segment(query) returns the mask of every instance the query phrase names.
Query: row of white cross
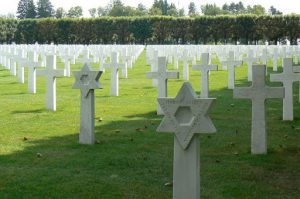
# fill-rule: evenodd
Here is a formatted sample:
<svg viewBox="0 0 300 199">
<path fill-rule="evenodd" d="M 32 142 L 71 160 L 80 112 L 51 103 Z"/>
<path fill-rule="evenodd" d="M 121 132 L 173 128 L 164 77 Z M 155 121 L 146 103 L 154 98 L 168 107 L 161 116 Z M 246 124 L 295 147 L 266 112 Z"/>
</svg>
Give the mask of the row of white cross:
<svg viewBox="0 0 300 199">
<path fill-rule="evenodd" d="M 118 71 L 121 67 L 123 74 L 123 78 L 127 78 L 127 66 L 133 67 L 132 66 L 143 49 L 143 46 L 110 46 L 109 54 L 102 53 L 101 57 L 99 52 L 101 52 L 108 47 L 106 46 L 66 46 L 44 45 L 40 46 L 34 45 L 2 45 L 0 48 L 0 62 L 6 69 L 10 70 L 12 75 L 17 76 L 19 83 L 25 83 L 25 67 L 28 67 L 28 92 L 34 94 L 36 93 L 36 76 L 46 76 L 46 109 L 56 111 L 56 78 L 65 76 L 70 78 L 71 74 L 71 70 L 70 63 L 75 64 L 76 62 L 85 63 L 100 63 L 99 70 L 100 68 L 103 72 L 105 68 L 111 70 L 111 96 L 118 96 Z M 65 66 L 64 69 L 56 69 L 57 61 L 57 56 L 63 61 Z M 106 63 L 109 56 L 110 63 Z M 122 59 L 119 59 L 119 54 L 121 54 Z M 92 54 L 93 59 L 89 58 Z"/>
</svg>

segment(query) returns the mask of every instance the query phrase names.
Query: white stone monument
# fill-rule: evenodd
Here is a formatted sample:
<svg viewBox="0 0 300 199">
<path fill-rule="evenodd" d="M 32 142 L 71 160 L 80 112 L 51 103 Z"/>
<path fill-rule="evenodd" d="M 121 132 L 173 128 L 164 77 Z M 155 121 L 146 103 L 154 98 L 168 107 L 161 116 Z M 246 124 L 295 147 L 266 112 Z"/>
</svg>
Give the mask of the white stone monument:
<svg viewBox="0 0 300 199">
<path fill-rule="evenodd" d="M 178 79 L 179 77 L 179 72 L 175 71 L 171 71 L 173 72 L 167 70 L 167 66 L 166 57 L 158 57 L 158 71 L 156 72 L 151 72 L 147 73 L 147 78 L 152 79 L 157 79 L 158 81 L 158 98 L 165 97 L 167 97 L 168 93 L 167 88 L 167 83 L 168 79 Z M 158 103 L 157 108 L 157 113 L 158 115 L 162 115 L 163 113 Z"/>
<path fill-rule="evenodd" d="M 182 76 L 183 74 L 183 80 L 188 81 L 189 79 L 189 61 L 193 58 L 188 55 L 188 51 L 186 48 L 183 52 L 182 57 L 181 55 L 181 59 L 183 62 L 183 71 Z"/>
<path fill-rule="evenodd" d="M 38 62 L 38 57 L 36 52 L 35 51 L 31 51 L 27 53 L 29 54 L 28 55 L 29 61 L 27 62 L 28 66 L 28 87 L 29 93 L 35 94 L 36 92 L 36 69 L 37 67 L 41 67 L 41 64 L 42 63 Z"/>
<path fill-rule="evenodd" d="M 49 110 L 56 111 L 56 77 L 63 77 L 65 74 L 65 70 L 62 70 L 56 69 L 56 55 L 47 55 L 46 58 L 46 69 L 44 70 L 37 70 L 37 75 L 40 76 L 45 76 L 46 78 L 46 109 Z"/>
<path fill-rule="evenodd" d="M 235 88 L 233 92 L 235 98 L 250 99 L 252 100 L 252 115 L 251 138 L 251 150 L 252 154 L 267 154 L 267 144 L 266 121 L 266 112 L 265 103 L 266 99 L 271 98 L 284 98 L 284 88 L 281 87 L 273 88 L 266 86 L 265 81 L 266 65 L 253 65 L 252 75 L 253 79 L 251 87 L 245 88 Z"/>
<path fill-rule="evenodd" d="M 116 52 L 112 52 L 111 55 L 110 59 L 110 63 L 108 64 L 103 64 L 104 68 L 110 69 L 111 71 L 111 79 L 110 92 L 111 96 L 118 96 L 119 94 L 119 79 L 118 74 L 119 68 L 123 68 L 123 65 L 125 64 L 119 64 L 118 61 L 118 53 Z"/>
<path fill-rule="evenodd" d="M 87 63 L 85 63 L 81 71 L 74 72 L 74 77 L 75 75 L 76 80 L 73 86 L 74 89 L 80 89 L 81 91 L 81 97 L 80 120 L 80 126 L 79 143 L 82 144 L 94 144 L 95 142 L 94 125 L 94 113 L 95 109 L 94 96 L 94 89 L 101 88 L 102 88 L 99 82 L 99 79 L 102 73 L 102 71 L 92 71 L 90 67 Z"/>
<path fill-rule="evenodd" d="M 227 66 L 228 72 L 228 89 L 234 89 L 235 77 L 235 67 L 242 65 L 244 63 L 241 61 L 235 61 L 234 57 L 234 53 L 235 52 L 231 51 L 229 53 L 229 59 L 227 61 L 223 61 L 222 64 Z"/>
<path fill-rule="evenodd" d="M 248 81 L 252 81 L 252 67 L 253 63 L 258 61 L 258 59 L 254 57 L 254 53 L 253 50 L 249 50 L 248 53 L 248 57 L 244 58 L 243 59 L 244 62 L 247 62 L 248 68 Z"/>
<path fill-rule="evenodd" d="M 28 61 L 26 55 L 25 56 L 25 51 L 23 49 L 19 49 L 18 52 L 18 56 L 17 60 L 18 66 L 18 82 L 24 84 L 25 82 L 25 71 L 24 67 L 25 68 Z"/>
<path fill-rule="evenodd" d="M 174 152 L 173 175 L 173 199 L 200 199 L 200 154 L 199 135 L 196 133 L 214 133 L 216 130 L 211 120 L 208 115 L 208 112 L 214 100 L 215 99 L 209 98 L 203 99 L 197 98 L 192 86 L 187 82 L 183 84 L 183 85 L 175 99 L 167 98 L 158 98 L 158 101 L 165 115 L 157 130 L 159 132 L 175 132 L 174 141 Z"/>
<path fill-rule="evenodd" d="M 210 65 L 210 60 L 209 53 L 202 53 L 201 57 L 202 63 L 201 65 L 193 65 L 192 68 L 194 70 L 201 70 L 201 95 L 200 93 L 201 98 L 208 98 L 209 92 L 209 72 L 212 70 L 218 70 L 218 65 Z"/>
<path fill-rule="evenodd" d="M 270 81 L 275 82 L 282 82 L 285 89 L 285 96 L 283 100 L 283 120 L 287 120 L 291 121 L 294 119 L 293 108 L 293 82 L 300 81 L 300 74 L 296 73 L 293 72 L 293 68 L 292 64 L 293 64 L 292 58 L 284 58 L 283 61 L 283 73 L 279 74 L 271 74 L 270 77 Z"/>
</svg>

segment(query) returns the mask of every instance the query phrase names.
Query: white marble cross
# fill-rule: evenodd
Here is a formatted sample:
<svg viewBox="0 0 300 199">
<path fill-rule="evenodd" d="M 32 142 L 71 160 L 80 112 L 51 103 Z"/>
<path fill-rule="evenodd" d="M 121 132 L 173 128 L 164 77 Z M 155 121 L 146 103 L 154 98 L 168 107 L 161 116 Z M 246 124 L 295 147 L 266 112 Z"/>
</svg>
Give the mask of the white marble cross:
<svg viewBox="0 0 300 199">
<path fill-rule="evenodd" d="M 9 55 L 10 61 L 10 71 L 11 75 L 16 76 L 17 74 L 17 67 L 16 60 L 18 57 L 17 53 L 17 49 L 16 48 L 12 48 L 11 50 L 11 54 Z"/>
<path fill-rule="evenodd" d="M 94 144 L 95 142 L 94 125 L 94 113 L 95 109 L 94 96 L 94 89 L 101 88 L 102 88 L 99 82 L 99 79 L 102 73 L 102 71 L 92 71 L 90 66 L 89 66 L 86 62 L 81 70 L 82 71 L 78 71 L 74 72 L 74 75 L 76 79 L 74 84 L 73 87 L 75 89 L 80 89 L 81 91 L 81 97 L 80 120 L 80 126 L 79 143 L 82 144 Z"/>
<path fill-rule="evenodd" d="M 151 72 L 157 72 L 158 68 L 158 51 L 156 50 L 151 51 L 152 53 L 152 55 L 150 55 L 151 57 L 149 60 L 149 61 L 151 68 Z M 152 82 L 153 87 L 157 87 L 158 86 L 158 82 L 157 79 L 153 79 Z"/>
<path fill-rule="evenodd" d="M 28 87 L 29 93 L 31 93 L 35 94 L 36 92 L 36 68 L 41 66 L 41 64 L 42 63 L 38 62 L 38 57 L 36 51 L 32 51 L 28 52 L 28 57 L 29 61 L 27 62 L 28 68 Z"/>
<path fill-rule="evenodd" d="M 56 55 L 47 55 L 46 58 L 46 69 L 42 70 L 37 70 L 37 75 L 40 76 L 45 76 L 46 78 L 46 109 L 49 110 L 56 111 L 56 77 L 60 77 L 64 76 L 65 72 L 66 71 L 62 70 L 56 69 Z"/>
<path fill-rule="evenodd" d="M 201 57 L 202 63 L 201 65 L 193 65 L 192 68 L 194 70 L 201 70 L 201 81 L 202 79 L 201 86 L 201 92 L 200 97 L 203 98 L 208 98 L 209 92 L 209 71 L 214 70 L 218 70 L 218 65 L 210 65 L 210 58 L 209 53 L 202 53 Z"/>
<path fill-rule="evenodd" d="M 284 58 L 283 61 L 283 73 L 277 74 L 271 74 L 270 77 L 270 81 L 275 82 L 282 82 L 285 89 L 285 96 L 283 100 L 283 120 L 288 120 L 292 121 L 294 119 L 293 108 L 293 82 L 300 81 L 300 74 L 296 73 L 294 73 L 292 64 L 293 64 L 292 58 Z"/>
<path fill-rule="evenodd" d="M 262 61 L 264 65 L 267 65 L 268 60 L 268 56 L 267 49 L 263 49 L 262 54 L 259 58 L 261 62 Z"/>
<path fill-rule="evenodd" d="M 110 92 L 111 96 L 118 96 L 119 94 L 119 79 L 118 74 L 119 68 L 123 68 L 123 65 L 125 64 L 119 64 L 118 61 L 118 53 L 116 52 L 112 52 L 111 55 L 110 59 L 110 63 L 108 64 L 103 64 L 103 67 L 111 70 L 111 79 Z"/>
<path fill-rule="evenodd" d="M 278 48 L 275 47 L 273 51 L 272 60 L 273 64 L 272 62 L 273 67 L 273 71 L 277 71 L 278 69 L 278 55 L 279 57 L 278 52 Z"/>
<path fill-rule="evenodd" d="M 183 53 L 180 59 L 183 61 L 183 80 L 188 81 L 189 79 L 189 61 L 193 58 L 188 55 L 188 51 L 186 48 L 183 52 Z"/>
<path fill-rule="evenodd" d="M 235 67 L 242 65 L 244 63 L 241 61 L 235 61 L 234 58 L 234 53 L 233 51 L 229 51 L 229 59 L 227 61 L 223 61 L 222 64 L 227 66 L 228 72 L 228 89 L 234 89 L 235 75 Z"/>
<path fill-rule="evenodd" d="M 244 58 L 243 59 L 244 62 L 247 62 L 248 66 L 248 81 L 252 81 L 252 67 L 253 63 L 258 61 L 258 59 L 254 57 L 254 53 L 253 50 L 249 50 L 248 53 L 248 57 Z"/>
<path fill-rule="evenodd" d="M 168 79 L 178 79 L 179 77 L 179 72 L 175 71 L 168 71 L 167 68 L 166 57 L 158 57 L 158 71 L 156 72 L 151 72 L 147 73 L 147 78 L 152 79 L 157 79 L 158 81 L 158 98 L 165 97 L 167 97 L 168 93 L 167 84 Z M 158 115 L 162 115 L 163 113 L 158 103 L 157 108 L 157 113 Z"/>
<path fill-rule="evenodd" d="M 186 81 L 181 88 L 175 99 L 169 98 L 158 98 L 158 101 L 165 115 L 161 123 L 157 129 L 158 132 L 175 132 L 174 141 L 174 152 L 173 175 L 173 198 L 180 199 L 200 199 L 200 158 L 199 137 L 198 133 L 212 133 L 217 132 L 208 114 L 214 99 L 210 98 L 203 99 L 197 98 L 192 86 Z"/>
<path fill-rule="evenodd" d="M 18 52 L 18 58 L 16 59 L 18 64 L 18 82 L 24 84 L 25 80 L 24 75 L 25 77 L 25 72 L 24 68 L 25 68 L 28 61 L 27 56 L 26 58 L 25 51 L 23 49 L 19 49 Z"/>
<path fill-rule="evenodd" d="M 266 86 L 265 81 L 266 65 L 254 65 L 252 70 L 253 76 L 252 86 L 247 88 L 234 88 L 233 94 L 235 98 L 250 99 L 252 100 L 252 115 L 251 138 L 251 150 L 252 154 L 267 154 L 267 144 L 266 121 L 266 112 L 265 103 L 266 99 L 271 98 L 284 98 L 284 88 L 280 87 L 274 88 Z"/>
<path fill-rule="evenodd" d="M 87 50 L 83 50 L 82 53 L 83 54 L 82 58 L 78 59 L 79 62 L 85 64 L 85 63 L 89 64 L 93 62 L 94 61 L 91 57 L 90 59 L 89 50 L 85 49 Z"/>
<path fill-rule="evenodd" d="M 128 68 L 127 57 L 128 59 L 127 53 L 127 49 L 125 48 L 123 48 L 121 52 L 121 57 L 120 55 L 121 60 L 121 64 L 122 63 L 124 64 L 122 70 L 121 69 L 122 73 L 122 77 L 124 78 L 128 78 Z"/>
<path fill-rule="evenodd" d="M 71 69 L 70 65 L 72 58 L 73 60 L 73 55 L 71 55 L 65 54 L 61 56 L 61 59 L 64 63 L 64 68 L 65 72 L 64 76 L 69 77 L 71 76 Z"/>
</svg>

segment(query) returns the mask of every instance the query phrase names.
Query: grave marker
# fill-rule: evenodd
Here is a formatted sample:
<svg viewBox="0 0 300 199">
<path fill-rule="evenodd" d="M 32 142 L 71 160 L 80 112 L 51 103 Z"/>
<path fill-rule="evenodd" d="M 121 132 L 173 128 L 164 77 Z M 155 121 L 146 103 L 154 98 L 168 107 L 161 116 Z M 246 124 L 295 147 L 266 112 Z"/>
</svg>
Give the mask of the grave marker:
<svg viewBox="0 0 300 199">
<path fill-rule="evenodd" d="M 158 83 L 158 98 L 165 97 L 167 97 L 168 90 L 166 89 L 168 88 L 167 83 L 168 79 L 178 79 L 179 77 L 179 72 L 172 71 L 172 72 L 167 70 L 167 68 L 166 57 L 158 57 L 158 71 L 156 72 L 151 72 L 147 73 L 147 78 L 152 79 L 157 79 Z M 159 104 L 157 106 L 157 113 L 158 115 L 162 115 L 163 113 Z"/>
<path fill-rule="evenodd" d="M 119 94 L 119 81 L 118 72 L 119 68 L 123 68 L 123 65 L 125 64 L 119 64 L 118 61 L 118 53 L 116 52 L 112 52 L 111 55 L 110 59 L 110 63 L 108 64 L 103 64 L 104 68 L 109 68 L 111 71 L 111 79 L 110 92 L 111 96 L 118 96 Z"/>
<path fill-rule="evenodd" d="M 293 110 L 293 82 L 298 81 L 300 81 L 300 74 L 294 73 L 292 64 L 293 64 L 292 58 L 284 58 L 283 61 L 283 72 L 279 74 L 271 74 L 270 77 L 270 81 L 275 82 L 282 82 L 285 89 L 285 96 L 283 100 L 283 120 L 288 120 L 292 121 L 294 119 Z"/>
<path fill-rule="evenodd" d="M 99 79 L 102 73 L 102 71 L 92 71 L 90 66 L 89 66 L 86 62 L 81 70 L 82 71 L 78 71 L 74 72 L 74 75 L 76 79 L 74 85 L 73 84 L 73 89 L 80 89 L 81 91 L 81 96 L 80 119 L 80 128 L 79 143 L 82 144 L 94 144 L 95 142 L 94 125 L 94 113 L 95 109 L 94 96 L 94 89 L 101 88 L 102 88 L 99 82 Z"/>
<path fill-rule="evenodd" d="M 45 76 L 46 78 L 46 109 L 54 111 L 56 111 L 56 77 L 62 77 L 65 75 L 65 71 L 56 69 L 56 55 L 47 55 L 46 58 L 46 69 L 44 70 L 37 70 L 37 75 L 40 76 Z"/>
<path fill-rule="evenodd" d="M 29 61 L 27 62 L 28 68 L 28 87 L 29 93 L 31 93 L 35 94 L 36 92 L 36 68 L 41 66 L 41 64 L 42 63 L 38 62 L 38 57 L 36 52 L 35 51 L 31 51 L 29 52 L 28 53 L 28 57 Z"/>
<path fill-rule="evenodd" d="M 158 132 L 175 132 L 174 141 L 174 152 L 173 175 L 173 198 L 180 199 L 200 199 L 200 164 L 199 135 L 196 133 L 214 133 L 216 130 L 211 120 L 208 115 L 208 111 L 209 111 L 214 99 L 210 98 L 204 99 L 197 98 L 192 86 L 186 81 L 181 88 L 175 99 L 167 98 L 158 98 L 158 101 L 165 115 L 161 123 L 157 129 Z"/>
<path fill-rule="evenodd" d="M 284 87 L 273 88 L 266 86 L 265 82 L 266 66 L 264 65 L 254 65 L 252 69 L 252 78 L 253 76 L 252 86 L 247 88 L 235 88 L 233 92 L 234 97 L 237 98 L 247 99 L 251 99 L 252 103 L 252 115 L 251 138 L 251 150 L 252 154 L 267 154 L 267 144 L 266 121 L 266 112 L 265 103 L 266 99 L 271 98 L 284 98 Z"/>
<path fill-rule="evenodd" d="M 202 53 L 201 57 L 202 63 L 201 65 L 193 65 L 192 68 L 194 70 L 201 70 L 201 82 L 202 80 L 201 87 L 201 92 L 200 94 L 201 98 L 208 98 L 209 92 L 209 72 L 212 70 L 218 70 L 218 65 L 209 65 L 210 60 L 209 53 Z"/>
<path fill-rule="evenodd" d="M 231 51 L 229 53 L 229 59 L 227 61 L 223 61 L 222 64 L 227 66 L 228 72 L 228 89 L 234 89 L 235 75 L 235 67 L 242 65 L 244 63 L 241 61 L 235 61 L 234 58 L 234 53 L 235 52 Z"/>
<path fill-rule="evenodd" d="M 254 57 L 254 53 L 253 50 L 249 50 L 248 52 L 248 56 L 247 58 L 243 58 L 243 61 L 247 62 L 248 68 L 248 81 L 252 81 L 252 67 L 253 63 L 258 61 L 257 58 Z"/>
</svg>

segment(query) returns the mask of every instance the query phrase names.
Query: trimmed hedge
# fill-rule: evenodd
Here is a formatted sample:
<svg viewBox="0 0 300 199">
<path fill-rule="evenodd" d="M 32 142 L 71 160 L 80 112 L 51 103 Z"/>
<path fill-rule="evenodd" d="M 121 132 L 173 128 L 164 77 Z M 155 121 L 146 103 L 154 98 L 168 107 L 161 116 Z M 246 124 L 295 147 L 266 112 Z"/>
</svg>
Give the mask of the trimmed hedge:
<svg viewBox="0 0 300 199">
<path fill-rule="evenodd" d="M 202 16 L 194 18 L 182 17 L 183 18 L 158 16 L 154 17 L 102 17 L 90 19 L 54 19 L 50 18 L 42 19 L 27 19 L 23 20 L 9 19 L 0 19 L 0 43 L 13 43 L 11 42 L 30 44 L 37 42 L 41 44 L 52 42 L 62 44 L 103 44 L 116 43 L 123 44 L 128 43 L 149 44 L 164 44 L 191 43 L 195 44 L 220 43 L 237 43 L 238 41 L 242 44 L 255 44 L 259 41 L 269 41 L 272 45 L 283 39 L 288 38 L 292 44 L 296 44 L 297 40 L 300 36 L 300 15 L 272 16 L 241 15 L 233 16 L 223 15 L 225 16 Z"/>
</svg>

